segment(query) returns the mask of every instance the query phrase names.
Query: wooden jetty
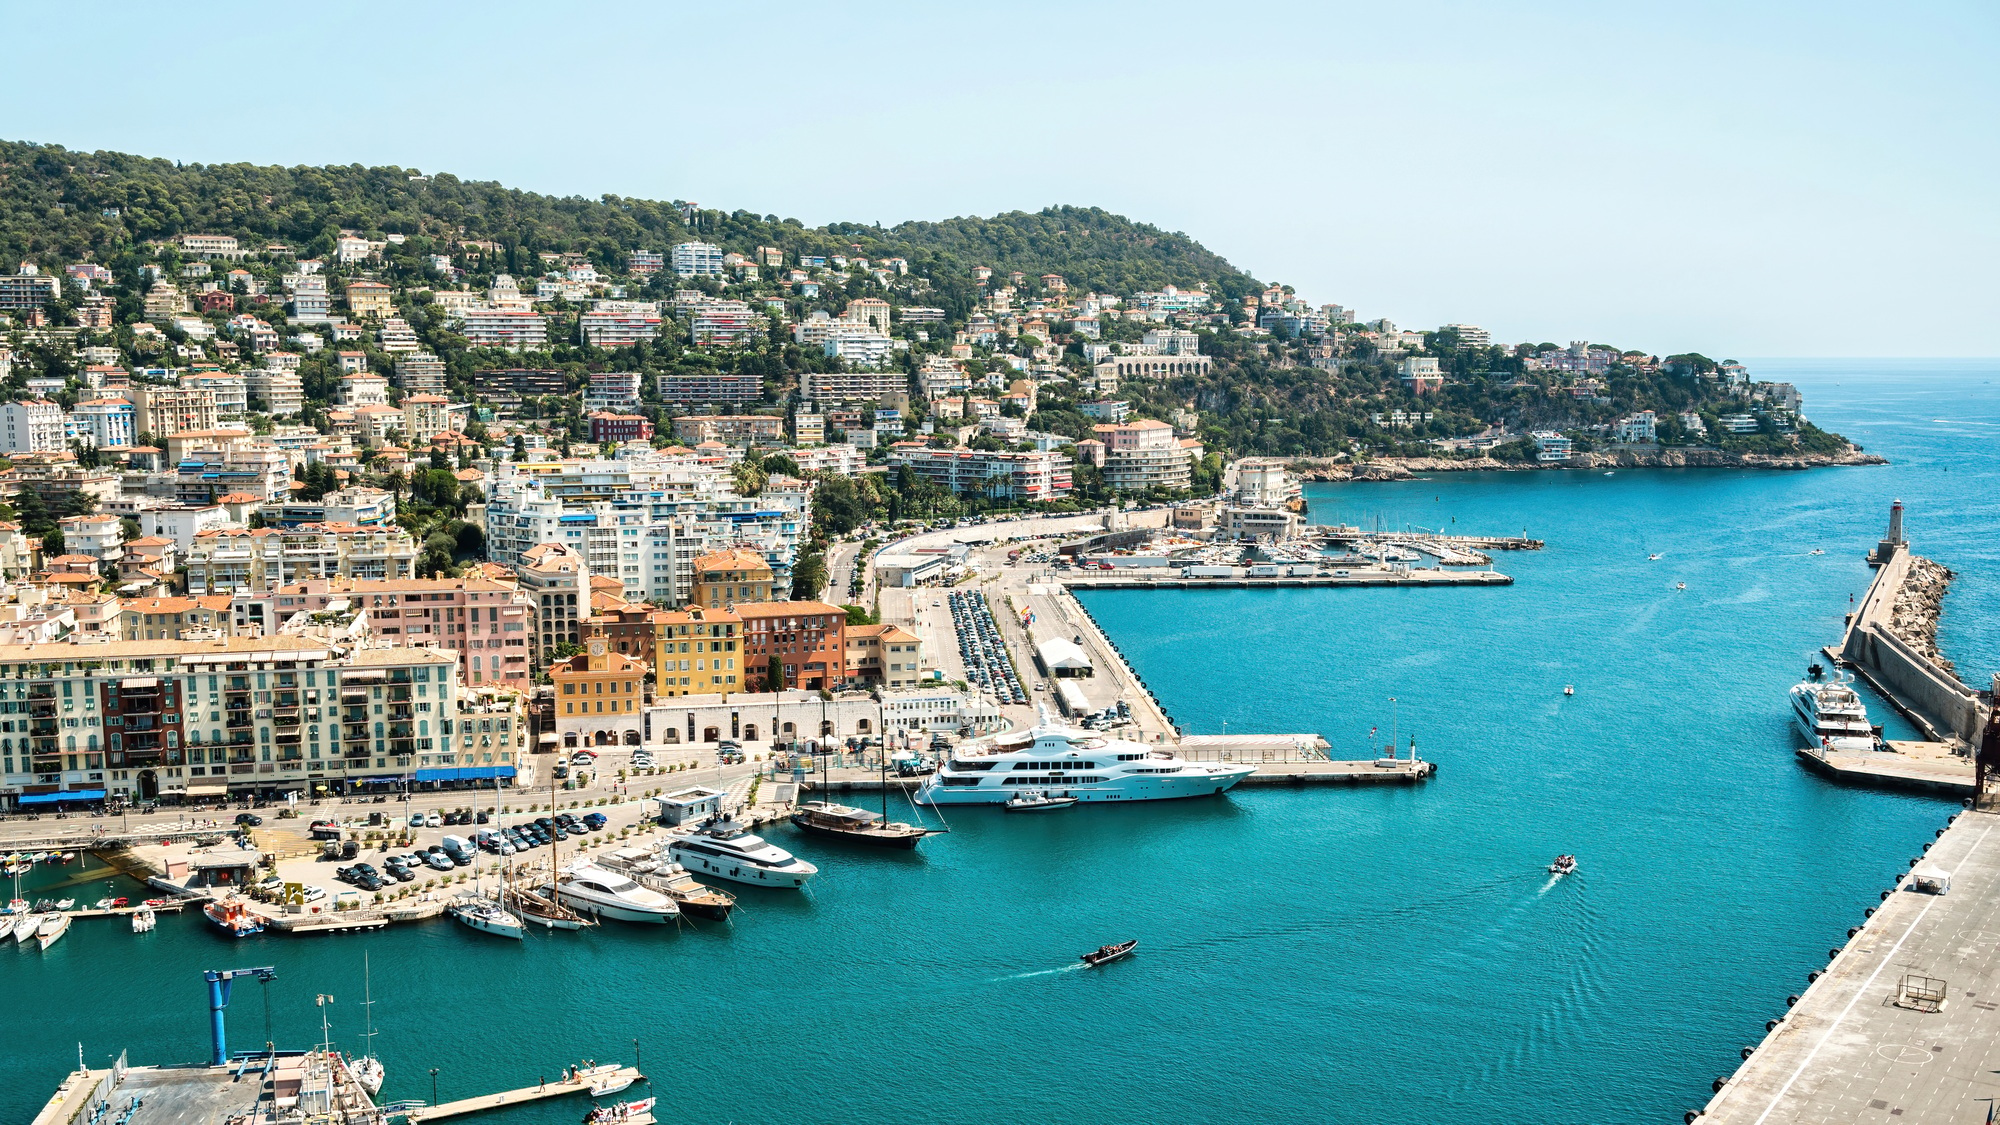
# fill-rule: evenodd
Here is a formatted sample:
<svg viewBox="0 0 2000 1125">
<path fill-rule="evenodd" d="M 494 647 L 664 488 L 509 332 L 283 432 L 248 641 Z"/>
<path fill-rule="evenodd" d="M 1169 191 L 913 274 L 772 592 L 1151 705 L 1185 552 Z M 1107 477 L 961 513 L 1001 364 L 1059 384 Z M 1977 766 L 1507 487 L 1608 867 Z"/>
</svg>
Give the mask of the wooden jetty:
<svg viewBox="0 0 2000 1125">
<path fill-rule="evenodd" d="M 575 1080 L 571 1081 L 554 1081 L 518 1089 L 442 1103 L 435 1106 L 411 1109 L 407 1115 L 409 1120 L 426 1122 L 490 1111 L 557 1098 L 589 1093 L 589 1081 Z M 643 1077 L 636 1068 L 622 1066 L 610 1075 L 597 1075 L 598 1078 L 628 1078 L 635 1083 Z"/>
</svg>

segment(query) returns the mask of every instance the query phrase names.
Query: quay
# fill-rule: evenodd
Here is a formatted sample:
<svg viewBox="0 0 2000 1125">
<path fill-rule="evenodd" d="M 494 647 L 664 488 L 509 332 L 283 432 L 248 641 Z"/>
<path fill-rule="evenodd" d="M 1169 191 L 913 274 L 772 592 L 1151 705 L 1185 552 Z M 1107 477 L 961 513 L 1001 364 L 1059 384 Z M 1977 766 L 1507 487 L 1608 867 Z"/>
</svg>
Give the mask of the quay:
<svg viewBox="0 0 2000 1125">
<path fill-rule="evenodd" d="M 1890 741 L 1890 752 L 1838 752 L 1808 746 L 1795 751 L 1802 763 L 1815 772 L 1838 781 L 1887 788 L 1970 797 L 1975 790 L 1975 767 L 1969 758 L 1959 753 L 1951 743 Z"/>
<path fill-rule="evenodd" d="M 1138 572 L 1108 571 L 1063 574 L 1058 581 L 1070 589 L 1108 589 L 1131 588 L 1164 589 L 1379 587 L 1507 586 L 1513 583 L 1511 576 L 1495 571 L 1459 571 L 1356 568 L 1345 573 L 1278 577 L 1181 577 L 1170 571 L 1157 576 Z"/>
<path fill-rule="evenodd" d="M 410 1122 L 426 1122 L 507 1108 L 557 1098 L 587 1093 L 590 1088 L 589 1082 L 581 1078 L 570 1080 L 561 1080 L 419 1108 L 407 1108 L 406 1115 Z M 644 1078 L 636 1068 L 619 1066 L 613 1074 L 599 1076 L 636 1082 Z"/>
<path fill-rule="evenodd" d="M 1715 1095 L 1703 1110 L 1689 1112 L 1684 1120 L 1709 1125 L 1802 1125 L 1806 1123 L 1956 1125 L 1985 1121 L 2000 1099 L 2000 832 L 2000 816 L 1984 810 L 1958 813 L 1850 937 L 1782 1010 L 1774 996 L 1771 1005 L 1776 1013 L 1761 1044 L 1744 1048 L 1744 1062 L 1732 1077 L 1718 1080 Z"/>
<path fill-rule="evenodd" d="M 1436 763 L 1425 760 L 1379 758 L 1353 761 L 1329 760 L 1260 763 L 1238 786 L 1275 786 L 1412 784 L 1428 780 L 1436 774 Z M 866 770 L 835 770 L 826 778 L 809 775 L 799 783 L 804 790 L 829 794 L 876 793 L 886 788 L 909 794 L 923 784 L 923 777 L 883 777 Z"/>
</svg>

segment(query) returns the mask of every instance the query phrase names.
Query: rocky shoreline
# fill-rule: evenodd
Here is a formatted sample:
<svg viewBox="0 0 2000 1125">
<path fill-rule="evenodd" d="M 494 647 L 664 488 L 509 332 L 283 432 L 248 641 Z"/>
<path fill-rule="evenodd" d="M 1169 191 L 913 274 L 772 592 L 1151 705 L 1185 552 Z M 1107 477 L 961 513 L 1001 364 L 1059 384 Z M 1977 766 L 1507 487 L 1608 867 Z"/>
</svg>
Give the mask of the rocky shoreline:
<svg viewBox="0 0 2000 1125">
<path fill-rule="evenodd" d="M 1382 458 L 1360 463 L 1334 462 L 1321 459 L 1304 459 L 1293 463 L 1294 470 L 1302 480 L 1328 482 L 1406 480 L 1416 476 L 1452 472 L 1519 472 L 1658 468 L 1742 468 L 1800 470 L 1820 467 L 1888 464 L 1886 459 L 1851 446 L 1839 453 L 1777 455 L 1729 452 L 1715 449 L 1693 448 L 1627 449 L 1608 452 L 1578 453 L 1565 463 L 1524 463 L 1500 461 L 1489 457 L 1467 458 Z"/>
<path fill-rule="evenodd" d="M 1955 665 L 1937 648 L 1936 637 L 1942 610 L 1942 601 L 1955 574 L 1946 567 L 1924 557 L 1911 555 L 1909 568 L 1897 593 L 1889 627 L 1894 635 L 1943 672 L 1955 677 Z"/>
</svg>

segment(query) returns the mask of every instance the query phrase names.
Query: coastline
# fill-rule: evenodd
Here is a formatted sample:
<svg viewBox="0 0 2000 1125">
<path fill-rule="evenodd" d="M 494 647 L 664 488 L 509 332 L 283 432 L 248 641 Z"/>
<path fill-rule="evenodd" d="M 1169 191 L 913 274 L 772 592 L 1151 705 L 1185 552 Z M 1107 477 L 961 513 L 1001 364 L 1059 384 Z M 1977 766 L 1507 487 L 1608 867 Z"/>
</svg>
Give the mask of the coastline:
<svg viewBox="0 0 2000 1125">
<path fill-rule="evenodd" d="M 1305 482 L 1389 481 L 1406 480 L 1417 475 L 1448 472 L 1519 472 L 1662 468 L 1745 468 L 1783 470 L 1889 464 L 1888 459 L 1850 445 L 1845 451 L 1830 454 L 1806 453 L 1783 455 L 1732 452 L 1703 448 L 1631 448 L 1605 452 L 1577 453 L 1565 462 L 1533 463 L 1505 462 L 1489 457 L 1465 458 L 1381 458 L 1354 465 L 1306 458 L 1293 462 L 1294 471 Z"/>
</svg>

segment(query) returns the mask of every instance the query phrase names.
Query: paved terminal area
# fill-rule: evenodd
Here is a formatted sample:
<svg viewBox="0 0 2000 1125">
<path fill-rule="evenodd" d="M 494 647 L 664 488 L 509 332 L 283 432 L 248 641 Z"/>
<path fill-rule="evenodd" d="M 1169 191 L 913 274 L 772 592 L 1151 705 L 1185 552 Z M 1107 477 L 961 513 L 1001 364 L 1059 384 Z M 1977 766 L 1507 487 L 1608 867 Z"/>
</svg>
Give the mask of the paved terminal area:
<svg viewBox="0 0 2000 1125">
<path fill-rule="evenodd" d="M 2000 814 L 1963 812 L 1917 865 L 1919 875 L 1934 867 L 1950 873 L 1947 893 L 1925 893 L 1908 874 L 1709 1104 L 1699 1120 L 1703 1125 L 1878 1125 L 1968 1125 L 1985 1122 L 2000 1096 L 2000 831 Z"/>
</svg>

